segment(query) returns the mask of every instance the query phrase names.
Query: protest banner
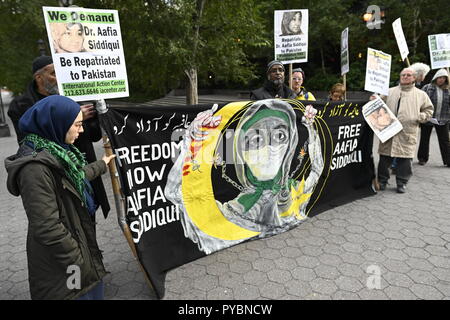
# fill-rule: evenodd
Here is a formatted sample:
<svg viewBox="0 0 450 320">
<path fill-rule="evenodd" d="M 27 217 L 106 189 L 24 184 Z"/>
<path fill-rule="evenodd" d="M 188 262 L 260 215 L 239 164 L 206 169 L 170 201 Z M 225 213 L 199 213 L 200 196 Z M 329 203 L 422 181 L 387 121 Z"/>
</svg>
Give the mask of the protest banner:
<svg viewBox="0 0 450 320">
<path fill-rule="evenodd" d="M 396 117 L 379 96 L 377 98 L 369 102 L 363 106 L 362 110 L 364 118 L 379 139 L 383 143 L 391 138 L 403 129 L 403 127 Z"/>
<path fill-rule="evenodd" d="M 407 44 L 402 27 L 401 20 L 401 18 L 397 18 L 392 24 L 393 30 L 399 49 L 402 61 L 406 61 L 404 60 L 408 58 L 409 50 Z M 408 61 L 408 67 L 409 65 L 409 59 Z"/>
<path fill-rule="evenodd" d="M 101 126 L 106 130 L 116 155 L 117 168 L 126 202 L 126 218 L 138 256 L 159 298 L 164 296 L 166 272 L 201 257 L 240 243 L 274 235 L 298 226 L 308 217 L 353 200 L 375 194 L 372 184 L 375 175 L 372 154 L 373 133 L 363 118 L 361 107 L 367 101 L 341 102 L 318 101 L 305 104 L 298 100 L 269 99 L 254 102 L 242 101 L 219 105 L 173 106 L 152 107 L 144 105 L 111 106 L 107 112 L 100 115 Z M 313 123 L 309 119 L 314 113 L 309 104 L 318 110 Z"/>
<path fill-rule="evenodd" d="M 285 64 L 299 63 L 308 61 L 308 9 L 296 9 L 294 10 L 274 10 L 274 26 L 275 60 L 278 60 Z"/>
<path fill-rule="evenodd" d="M 341 75 L 344 75 L 349 72 L 349 57 L 348 40 L 348 36 L 349 28 L 347 27 L 341 34 Z"/>
<path fill-rule="evenodd" d="M 96 100 L 101 99 L 125 97 L 129 96 L 128 82 L 118 14 L 117 10 L 108 10 L 67 7 L 43 7 L 44 18 L 45 22 L 60 94 L 71 98 L 76 101 Z"/>
<path fill-rule="evenodd" d="M 365 85 L 364 90 L 385 95 L 388 95 L 391 65 L 391 55 L 385 53 L 374 49 L 368 48 L 367 55 L 367 63 L 366 70 Z"/>
<path fill-rule="evenodd" d="M 441 34 L 429 35 L 428 38 L 429 48 L 430 52 L 431 68 L 434 69 L 450 67 L 450 33 L 445 34 Z"/>
</svg>

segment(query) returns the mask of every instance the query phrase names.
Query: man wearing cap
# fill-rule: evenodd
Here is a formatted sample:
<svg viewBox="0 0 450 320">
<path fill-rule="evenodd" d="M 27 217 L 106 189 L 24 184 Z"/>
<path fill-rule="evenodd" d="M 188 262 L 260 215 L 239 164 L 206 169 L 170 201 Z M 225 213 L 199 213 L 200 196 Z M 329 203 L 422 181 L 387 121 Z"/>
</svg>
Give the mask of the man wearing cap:
<svg viewBox="0 0 450 320">
<path fill-rule="evenodd" d="M 304 81 L 305 77 L 305 75 L 304 71 L 300 68 L 296 68 L 292 70 L 292 89 L 296 95 L 296 99 L 301 100 L 305 100 L 314 101 L 316 100 L 313 94 L 312 93 L 307 91 L 302 85 Z"/>
<path fill-rule="evenodd" d="M 250 95 L 250 99 L 255 100 L 269 99 L 276 98 L 280 98 L 295 99 L 296 97 L 295 93 L 287 86 L 284 84 L 285 78 L 285 70 L 283 64 L 279 61 L 274 60 L 269 63 L 267 69 L 267 79 L 264 84 L 264 86 L 258 89 L 252 91 Z"/>
<path fill-rule="evenodd" d="M 29 84 L 24 94 L 16 97 L 11 102 L 7 114 L 11 118 L 17 137 L 19 145 L 25 136 L 20 130 L 18 126 L 19 121 L 23 114 L 37 102 L 42 99 L 50 95 L 59 94 L 55 72 L 52 57 L 43 55 L 35 58 L 32 64 L 33 79 Z M 94 106 L 91 104 L 86 104 L 79 107 L 83 113 L 83 126 L 84 132 L 80 134 L 74 144 L 81 152 L 85 154 L 87 162 L 90 163 L 96 161 L 96 154 L 92 143 L 100 140 L 102 136 L 101 130 Z M 104 186 L 100 176 L 91 182 L 94 192 L 96 202 L 101 206 L 105 219 L 110 211 L 110 207 Z"/>
<path fill-rule="evenodd" d="M 25 93 L 21 96 L 16 97 L 11 101 L 7 115 L 11 118 L 17 137 L 17 141 L 19 142 L 24 138 L 24 134 L 19 130 L 18 125 L 19 119 L 25 112 L 27 110 L 38 101 L 50 95 L 58 94 L 58 89 L 54 66 L 50 56 L 40 56 L 33 61 L 32 66 L 33 77 L 34 79 L 28 86 Z"/>
</svg>

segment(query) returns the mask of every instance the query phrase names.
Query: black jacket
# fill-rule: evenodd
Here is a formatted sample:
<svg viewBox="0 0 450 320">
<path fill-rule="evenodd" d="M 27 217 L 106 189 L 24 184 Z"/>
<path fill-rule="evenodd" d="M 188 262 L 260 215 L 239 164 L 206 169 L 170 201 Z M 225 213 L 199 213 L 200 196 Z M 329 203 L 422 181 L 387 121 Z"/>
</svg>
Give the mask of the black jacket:
<svg viewBox="0 0 450 320">
<path fill-rule="evenodd" d="M 18 144 L 26 136 L 19 130 L 18 125 L 20 119 L 24 113 L 38 101 L 46 97 L 38 93 L 35 81 L 33 80 L 28 86 L 25 93 L 22 95 L 14 98 L 11 102 L 7 114 L 11 118 L 17 137 Z M 97 115 L 95 117 L 83 122 L 84 132 L 80 134 L 74 144 L 85 156 L 88 163 L 91 163 L 97 160 L 94 148 L 92 142 L 97 142 L 103 137 Z M 94 192 L 96 202 L 101 206 L 105 219 L 110 211 L 110 207 L 105 189 L 100 176 L 91 182 Z"/>
<path fill-rule="evenodd" d="M 99 283 L 106 273 L 96 239 L 94 224 L 79 194 L 65 176 L 64 170 L 60 162 L 53 156 L 45 150 L 33 154 L 33 149 L 23 144 L 16 155 L 8 157 L 4 162 L 8 173 L 7 184 L 8 191 L 15 196 L 21 196 L 28 220 L 27 249 L 27 255 L 30 292 L 32 299 L 74 299 L 83 295 Z M 105 161 L 100 160 L 87 165 L 84 169 L 86 176 L 89 180 L 107 171 Z M 69 278 L 77 273 L 73 266 L 78 266 L 79 286 L 75 278 Z M 74 286 L 69 288 L 68 283 Z"/>
<path fill-rule="evenodd" d="M 276 87 L 272 81 L 266 80 L 263 87 L 252 91 L 250 95 L 250 99 L 253 100 L 271 99 L 275 98 L 294 99 L 296 98 L 296 94 L 287 86 L 283 84 L 281 87 Z"/>
</svg>

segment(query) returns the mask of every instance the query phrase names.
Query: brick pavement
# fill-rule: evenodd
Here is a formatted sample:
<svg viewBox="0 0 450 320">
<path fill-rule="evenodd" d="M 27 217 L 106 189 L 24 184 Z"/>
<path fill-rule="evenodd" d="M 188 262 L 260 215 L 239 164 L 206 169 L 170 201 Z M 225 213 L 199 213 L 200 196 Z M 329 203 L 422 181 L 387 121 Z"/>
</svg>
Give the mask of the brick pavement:
<svg viewBox="0 0 450 320">
<path fill-rule="evenodd" d="M 414 163 L 414 175 L 409 184 L 407 193 L 402 195 L 395 193 L 395 184 L 391 184 L 386 191 L 322 213 L 310 219 L 295 229 L 273 237 L 241 244 L 200 259 L 170 271 L 167 276 L 165 299 L 387 299 L 450 299 L 450 170 L 441 165 L 436 136 L 433 131 L 431 147 L 432 153 L 429 163 L 423 167 Z M 3 164 L 4 157 L 16 152 L 15 136 L 0 138 L 1 177 L 0 194 L 0 300 L 19 299 L 29 299 L 25 247 L 27 222 L 20 198 L 15 198 L 8 193 L 5 186 L 6 174 Z M 106 267 L 111 273 L 105 278 L 107 299 L 155 299 L 154 293 L 147 287 L 142 274 L 119 228 L 114 209 L 107 221 L 99 215 L 98 232 L 99 244 L 104 253 Z M 109 178 L 106 174 L 103 178 L 108 190 L 111 204 L 114 204 Z M 367 283 L 377 285 L 377 281 L 371 281 L 378 271 L 380 275 L 379 288 L 369 289 Z M 96 143 L 97 156 L 102 154 L 101 143 Z M 374 157 L 377 164 L 378 158 L 375 151 Z"/>
</svg>

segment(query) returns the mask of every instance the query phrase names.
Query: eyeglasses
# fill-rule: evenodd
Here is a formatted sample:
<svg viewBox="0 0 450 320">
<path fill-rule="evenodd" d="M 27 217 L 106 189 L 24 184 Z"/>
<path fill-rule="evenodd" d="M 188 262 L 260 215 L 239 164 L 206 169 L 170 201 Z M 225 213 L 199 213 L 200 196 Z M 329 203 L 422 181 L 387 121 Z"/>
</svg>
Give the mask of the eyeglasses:
<svg viewBox="0 0 450 320">
<path fill-rule="evenodd" d="M 294 81 L 301 81 L 304 79 L 300 78 L 297 78 L 295 77 L 291 79 Z"/>
<path fill-rule="evenodd" d="M 402 74 L 399 76 L 404 77 L 409 77 L 414 75 L 412 74 Z"/>
<path fill-rule="evenodd" d="M 273 73 L 280 72 L 278 73 L 283 73 L 284 71 L 284 69 L 282 68 L 274 68 L 270 69 L 270 72 Z"/>
</svg>

